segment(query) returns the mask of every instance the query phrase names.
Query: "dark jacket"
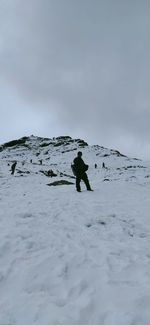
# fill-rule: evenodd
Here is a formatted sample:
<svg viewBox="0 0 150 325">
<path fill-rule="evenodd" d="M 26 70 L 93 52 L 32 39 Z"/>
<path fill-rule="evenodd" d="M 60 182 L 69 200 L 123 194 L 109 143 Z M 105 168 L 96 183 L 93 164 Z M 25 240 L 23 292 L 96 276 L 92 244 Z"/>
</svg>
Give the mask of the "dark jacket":
<svg viewBox="0 0 150 325">
<path fill-rule="evenodd" d="M 88 165 L 86 165 L 81 157 L 76 157 L 74 160 L 74 167 L 76 175 L 77 176 L 82 176 L 88 169 Z"/>
</svg>

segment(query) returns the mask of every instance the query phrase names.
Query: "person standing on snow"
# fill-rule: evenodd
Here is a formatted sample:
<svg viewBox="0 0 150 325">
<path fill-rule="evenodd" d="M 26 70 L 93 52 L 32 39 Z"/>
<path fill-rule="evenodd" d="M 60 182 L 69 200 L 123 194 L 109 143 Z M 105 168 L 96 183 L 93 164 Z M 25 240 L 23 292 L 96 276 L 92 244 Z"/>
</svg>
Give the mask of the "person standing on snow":
<svg viewBox="0 0 150 325">
<path fill-rule="evenodd" d="M 82 152 L 79 151 L 77 154 L 77 156 L 74 160 L 74 164 L 73 167 L 76 178 L 76 189 L 78 192 L 82 192 L 81 191 L 80 183 L 82 179 L 83 180 L 85 184 L 88 191 L 94 191 L 91 188 L 86 172 L 88 169 L 88 165 L 85 164 L 82 158 Z"/>
<path fill-rule="evenodd" d="M 11 174 L 14 175 L 15 170 L 17 163 L 17 161 L 16 161 L 12 164 L 11 169 Z"/>
</svg>

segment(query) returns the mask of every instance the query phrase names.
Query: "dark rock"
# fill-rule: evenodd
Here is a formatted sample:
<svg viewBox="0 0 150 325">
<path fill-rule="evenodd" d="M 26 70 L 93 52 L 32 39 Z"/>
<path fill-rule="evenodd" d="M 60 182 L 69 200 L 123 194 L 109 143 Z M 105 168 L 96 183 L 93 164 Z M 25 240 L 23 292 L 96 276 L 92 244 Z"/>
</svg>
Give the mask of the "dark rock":
<svg viewBox="0 0 150 325">
<path fill-rule="evenodd" d="M 25 145 L 25 143 L 27 139 L 28 138 L 24 137 L 22 138 L 17 140 L 13 140 L 3 144 L 3 149 L 4 149 L 16 146 Z"/>
<path fill-rule="evenodd" d="M 103 225 L 106 225 L 106 222 L 100 220 L 96 223 Z"/>
<path fill-rule="evenodd" d="M 30 174 L 30 171 L 25 171 L 17 170 L 17 173 L 22 174 Z"/>
<path fill-rule="evenodd" d="M 60 181 L 56 181 L 52 183 L 46 185 L 50 186 L 54 186 L 67 185 L 73 185 L 75 184 L 66 180 L 58 180 Z"/>
<path fill-rule="evenodd" d="M 83 140 L 80 139 L 77 141 L 79 145 L 79 147 L 84 147 L 89 145 Z"/>
<path fill-rule="evenodd" d="M 52 171 L 54 170 L 49 169 L 51 170 L 45 171 L 41 170 L 39 171 L 45 175 L 46 176 L 51 177 L 55 177 L 58 175 Z"/>
<path fill-rule="evenodd" d="M 122 154 L 117 150 L 110 150 L 111 152 L 111 154 L 116 155 L 118 157 L 128 157 Z"/>
<path fill-rule="evenodd" d="M 74 149 L 70 149 L 62 151 L 62 153 L 64 153 L 74 151 L 78 149 L 76 148 L 72 148 Z"/>
<path fill-rule="evenodd" d="M 71 139 L 69 140 L 73 139 L 69 136 L 60 136 L 55 138 L 57 139 L 55 140 L 66 140 Z"/>
<path fill-rule="evenodd" d="M 54 146 L 54 147 L 58 147 L 64 144 L 64 142 L 57 142 L 59 143 L 55 143 Z"/>
<path fill-rule="evenodd" d="M 53 143 L 43 143 L 39 146 L 41 147 L 45 147 L 50 145 L 51 144 Z"/>
</svg>

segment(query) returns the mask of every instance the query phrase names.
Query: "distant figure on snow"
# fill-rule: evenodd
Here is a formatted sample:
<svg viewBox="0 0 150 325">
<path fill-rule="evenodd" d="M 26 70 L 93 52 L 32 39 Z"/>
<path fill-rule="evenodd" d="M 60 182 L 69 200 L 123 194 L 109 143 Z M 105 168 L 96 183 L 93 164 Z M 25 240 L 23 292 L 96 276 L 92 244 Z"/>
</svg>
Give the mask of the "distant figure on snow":
<svg viewBox="0 0 150 325">
<path fill-rule="evenodd" d="M 17 163 L 17 161 L 16 161 L 12 164 L 11 169 L 11 174 L 13 175 L 14 174 Z"/>
<path fill-rule="evenodd" d="M 104 161 L 102 164 L 102 168 L 106 168 Z"/>
<path fill-rule="evenodd" d="M 95 162 L 95 170 L 97 168 L 97 164 Z"/>
<path fill-rule="evenodd" d="M 82 158 L 82 152 L 79 151 L 77 154 L 77 156 L 74 160 L 74 164 L 72 166 L 73 171 L 76 177 L 76 189 L 78 192 L 82 192 L 81 191 L 80 183 L 82 179 L 83 180 L 85 184 L 88 191 L 94 191 L 91 188 L 86 172 L 88 169 L 88 165 L 85 164 Z"/>
</svg>

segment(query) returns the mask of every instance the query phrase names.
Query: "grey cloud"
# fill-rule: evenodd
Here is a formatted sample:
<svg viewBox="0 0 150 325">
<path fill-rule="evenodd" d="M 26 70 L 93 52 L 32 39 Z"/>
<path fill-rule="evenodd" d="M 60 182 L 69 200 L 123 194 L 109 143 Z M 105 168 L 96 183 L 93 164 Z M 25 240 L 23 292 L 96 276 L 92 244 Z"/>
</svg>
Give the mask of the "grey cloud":
<svg viewBox="0 0 150 325">
<path fill-rule="evenodd" d="M 150 141 L 149 121 L 150 115 L 149 105 L 150 101 L 150 74 L 149 67 L 150 45 L 149 41 L 150 33 L 150 4 L 147 0 L 139 1 L 123 0 L 74 0 L 15 0 L 9 1 L 1 1 L 0 20 L 1 29 L 0 56 L 0 77 L 17 89 L 20 96 L 33 105 L 34 110 L 43 110 L 43 114 L 53 114 L 54 109 L 57 114 L 61 125 L 66 125 L 66 127 L 74 132 L 78 129 L 90 138 L 94 140 L 99 137 L 100 141 L 110 144 L 120 136 L 125 139 L 133 139 L 134 144 L 142 139 L 143 143 Z"/>
</svg>

